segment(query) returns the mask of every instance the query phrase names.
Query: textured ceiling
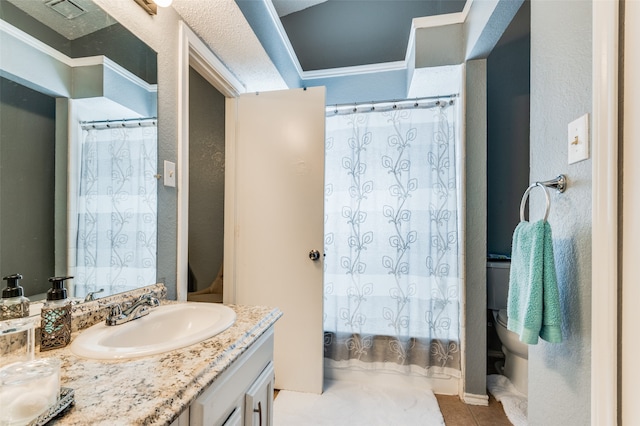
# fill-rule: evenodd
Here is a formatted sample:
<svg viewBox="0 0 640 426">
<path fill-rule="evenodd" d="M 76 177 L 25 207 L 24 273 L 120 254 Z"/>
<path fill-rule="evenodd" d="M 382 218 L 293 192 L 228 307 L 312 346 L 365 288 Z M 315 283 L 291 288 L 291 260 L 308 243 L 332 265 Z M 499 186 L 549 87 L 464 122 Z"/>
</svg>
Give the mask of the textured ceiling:
<svg viewBox="0 0 640 426">
<path fill-rule="evenodd" d="M 234 0 L 174 0 L 172 6 L 195 33 L 210 47 L 213 52 L 246 86 L 247 91 L 261 91 L 285 89 L 287 86 L 238 7 Z"/>
</svg>

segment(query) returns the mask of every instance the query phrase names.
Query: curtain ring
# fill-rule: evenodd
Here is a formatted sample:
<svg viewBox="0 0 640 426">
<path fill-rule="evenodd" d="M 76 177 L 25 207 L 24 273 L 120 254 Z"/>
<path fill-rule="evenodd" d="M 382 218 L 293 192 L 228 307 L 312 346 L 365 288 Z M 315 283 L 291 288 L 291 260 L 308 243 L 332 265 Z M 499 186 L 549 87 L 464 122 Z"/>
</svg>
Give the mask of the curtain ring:
<svg viewBox="0 0 640 426">
<path fill-rule="evenodd" d="M 520 208 L 520 220 L 525 221 L 524 215 L 524 211 L 527 199 L 531 190 L 537 186 L 541 187 L 545 191 L 546 205 L 545 214 L 543 220 L 547 221 L 550 209 L 550 197 L 548 189 L 545 185 L 540 182 L 536 182 L 536 183 L 529 186 L 525 192 L 521 201 Z"/>
</svg>

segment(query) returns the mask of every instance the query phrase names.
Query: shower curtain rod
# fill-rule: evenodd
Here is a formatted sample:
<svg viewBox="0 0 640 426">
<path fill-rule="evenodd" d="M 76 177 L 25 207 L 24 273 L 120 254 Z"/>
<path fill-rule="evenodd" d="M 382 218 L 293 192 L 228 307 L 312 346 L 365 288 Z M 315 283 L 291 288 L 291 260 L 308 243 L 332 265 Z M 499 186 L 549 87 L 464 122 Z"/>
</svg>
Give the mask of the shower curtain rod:
<svg viewBox="0 0 640 426">
<path fill-rule="evenodd" d="M 412 98 L 401 100 L 377 101 L 358 103 L 354 103 L 327 105 L 325 110 L 327 115 L 343 114 L 348 113 L 361 112 L 382 111 L 396 109 L 421 108 L 432 108 L 441 105 L 453 104 L 455 99 L 460 94 L 454 94 L 416 98 Z"/>
<path fill-rule="evenodd" d="M 113 120 L 80 121 L 83 130 L 90 128 L 94 129 L 115 128 L 148 127 L 157 125 L 157 117 L 147 117 L 143 118 L 137 118 Z"/>
</svg>

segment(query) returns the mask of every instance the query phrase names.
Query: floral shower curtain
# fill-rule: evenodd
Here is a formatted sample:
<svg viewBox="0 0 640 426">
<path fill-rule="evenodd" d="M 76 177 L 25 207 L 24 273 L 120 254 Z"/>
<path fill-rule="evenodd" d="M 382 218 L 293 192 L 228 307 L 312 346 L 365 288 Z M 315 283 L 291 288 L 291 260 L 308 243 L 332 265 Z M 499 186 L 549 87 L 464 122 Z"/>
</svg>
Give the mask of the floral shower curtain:
<svg viewBox="0 0 640 426">
<path fill-rule="evenodd" d="M 156 283 L 157 183 L 155 176 L 157 168 L 157 129 L 154 121 L 153 125 L 97 129 L 93 128 L 83 129 L 83 137 L 78 204 L 78 224 L 76 266 L 74 281 L 74 296 L 83 297 L 89 292 L 104 289 L 103 296 L 130 290 Z"/>
<path fill-rule="evenodd" d="M 452 101 L 433 102 L 423 105 L 389 104 L 386 108 L 377 105 L 363 112 L 345 113 L 328 107 L 326 120 L 325 281 L 325 359 L 329 365 L 338 368 L 379 369 L 430 376 L 460 377 L 459 314 L 461 233 L 458 208 L 460 181 L 457 168 L 458 130 L 456 104 Z"/>
</svg>

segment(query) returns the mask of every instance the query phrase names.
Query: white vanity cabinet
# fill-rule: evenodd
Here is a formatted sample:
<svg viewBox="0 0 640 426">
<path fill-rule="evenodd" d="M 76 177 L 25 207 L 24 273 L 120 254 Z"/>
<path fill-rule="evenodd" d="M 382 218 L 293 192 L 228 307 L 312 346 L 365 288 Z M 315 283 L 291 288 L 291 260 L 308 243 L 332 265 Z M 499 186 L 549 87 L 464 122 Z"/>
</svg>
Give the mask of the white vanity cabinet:
<svg viewBox="0 0 640 426">
<path fill-rule="evenodd" d="M 272 425 L 273 388 L 274 378 L 273 361 L 273 327 L 270 327 L 265 333 L 230 365 L 226 370 L 222 372 L 212 385 L 208 388 L 191 404 L 190 408 L 175 421 L 171 426 L 222 426 L 268 426 Z"/>
</svg>

